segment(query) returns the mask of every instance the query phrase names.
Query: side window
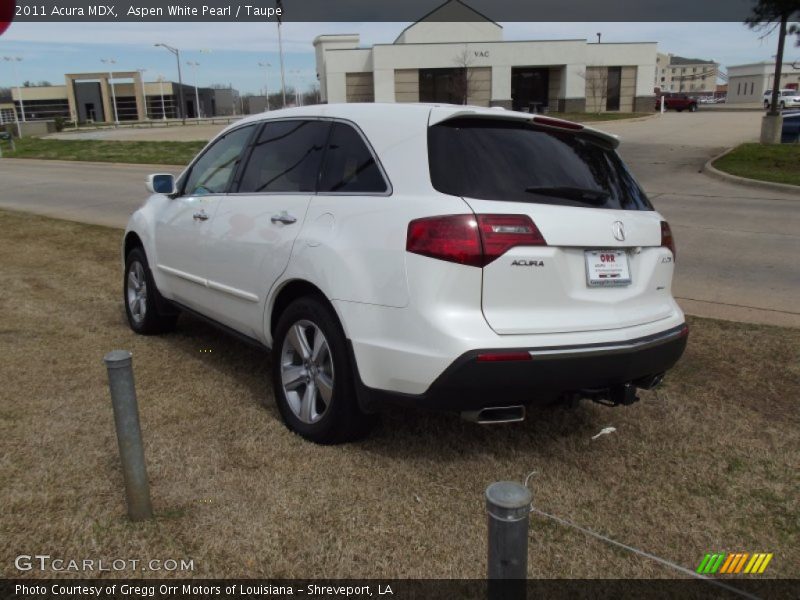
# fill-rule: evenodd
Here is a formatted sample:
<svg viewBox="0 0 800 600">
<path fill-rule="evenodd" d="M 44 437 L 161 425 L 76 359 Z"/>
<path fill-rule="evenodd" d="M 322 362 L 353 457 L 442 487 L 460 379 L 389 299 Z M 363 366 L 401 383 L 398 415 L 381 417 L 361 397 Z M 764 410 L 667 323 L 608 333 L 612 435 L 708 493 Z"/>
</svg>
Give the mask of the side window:
<svg viewBox="0 0 800 600">
<path fill-rule="evenodd" d="M 383 193 L 388 190 L 387 184 L 372 154 L 362 138 L 356 130 L 349 125 L 341 123 L 334 123 L 331 134 L 321 179 L 319 192 L 362 192 Z"/>
<path fill-rule="evenodd" d="M 254 130 L 254 126 L 248 126 L 234 130 L 215 142 L 197 161 L 193 166 L 183 189 L 185 195 L 202 195 L 226 193 L 229 185 L 239 163 L 243 150 Z"/>
<path fill-rule="evenodd" d="M 271 192 L 315 192 L 317 180 L 325 142 L 330 128 L 330 122 L 291 120 L 285 121 L 267 122 L 254 146 L 244 171 L 238 191 L 242 193 Z"/>
</svg>

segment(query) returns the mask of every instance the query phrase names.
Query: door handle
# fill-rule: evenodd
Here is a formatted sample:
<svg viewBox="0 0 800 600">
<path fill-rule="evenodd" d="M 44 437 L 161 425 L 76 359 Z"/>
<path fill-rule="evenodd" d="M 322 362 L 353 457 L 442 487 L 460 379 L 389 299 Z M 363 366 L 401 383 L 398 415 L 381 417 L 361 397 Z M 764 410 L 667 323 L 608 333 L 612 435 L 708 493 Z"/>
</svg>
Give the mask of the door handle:
<svg viewBox="0 0 800 600">
<path fill-rule="evenodd" d="M 271 216 L 271 220 L 273 224 L 282 223 L 287 225 L 295 223 L 297 221 L 296 217 L 289 215 L 285 210 L 279 214 Z"/>
<path fill-rule="evenodd" d="M 197 221 L 205 221 L 209 219 L 209 217 L 205 212 L 205 211 L 201 209 L 200 211 L 193 214 L 193 219 Z"/>
</svg>

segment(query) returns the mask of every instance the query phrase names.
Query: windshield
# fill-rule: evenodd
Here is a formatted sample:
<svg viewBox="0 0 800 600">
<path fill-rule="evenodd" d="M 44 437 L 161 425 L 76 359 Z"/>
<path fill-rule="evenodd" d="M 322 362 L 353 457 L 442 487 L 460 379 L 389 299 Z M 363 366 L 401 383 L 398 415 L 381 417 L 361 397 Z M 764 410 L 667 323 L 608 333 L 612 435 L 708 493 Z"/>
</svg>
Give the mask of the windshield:
<svg viewBox="0 0 800 600">
<path fill-rule="evenodd" d="M 559 132 L 538 128 L 526 122 L 489 119 L 462 118 L 449 120 L 429 128 L 429 159 L 432 184 L 440 192 L 452 195 L 482 199 L 630 210 L 652 210 L 652 206 L 614 150 L 595 137 L 574 132 Z"/>
</svg>

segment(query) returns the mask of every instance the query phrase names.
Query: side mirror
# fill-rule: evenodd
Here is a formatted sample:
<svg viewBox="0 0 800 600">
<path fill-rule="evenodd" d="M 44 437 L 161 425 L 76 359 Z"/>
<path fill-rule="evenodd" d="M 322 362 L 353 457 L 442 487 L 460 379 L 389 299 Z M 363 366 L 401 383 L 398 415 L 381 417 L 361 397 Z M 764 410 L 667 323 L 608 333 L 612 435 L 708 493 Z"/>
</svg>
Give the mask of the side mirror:
<svg viewBox="0 0 800 600">
<path fill-rule="evenodd" d="M 152 174 L 147 177 L 146 183 L 146 187 L 149 192 L 159 194 L 172 195 L 177 193 L 175 178 L 172 174 Z"/>
</svg>

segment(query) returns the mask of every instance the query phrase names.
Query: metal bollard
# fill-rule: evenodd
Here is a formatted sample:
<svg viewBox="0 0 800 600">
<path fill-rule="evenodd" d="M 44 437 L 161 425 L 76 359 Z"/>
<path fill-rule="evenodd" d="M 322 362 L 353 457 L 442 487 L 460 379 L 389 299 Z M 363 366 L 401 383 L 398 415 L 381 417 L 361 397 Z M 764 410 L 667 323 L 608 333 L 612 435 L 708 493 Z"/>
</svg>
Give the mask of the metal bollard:
<svg viewBox="0 0 800 600">
<path fill-rule="evenodd" d="M 128 514 L 131 520 L 138 521 L 152 518 L 152 508 L 145 462 L 133 375 L 131 353 L 123 350 L 115 350 L 103 357 L 107 368 L 117 436 L 125 483 Z"/>
<path fill-rule="evenodd" d="M 490 600 L 525 600 L 528 556 L 528 539 L 530 506 L 532 499 L 531 492 L 525 487 L 515 482 L 497 482 L 490 485 L 485 491 L 488 522 L 488 591 Z"/>
</svg>

